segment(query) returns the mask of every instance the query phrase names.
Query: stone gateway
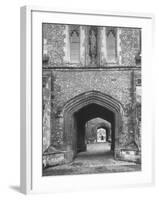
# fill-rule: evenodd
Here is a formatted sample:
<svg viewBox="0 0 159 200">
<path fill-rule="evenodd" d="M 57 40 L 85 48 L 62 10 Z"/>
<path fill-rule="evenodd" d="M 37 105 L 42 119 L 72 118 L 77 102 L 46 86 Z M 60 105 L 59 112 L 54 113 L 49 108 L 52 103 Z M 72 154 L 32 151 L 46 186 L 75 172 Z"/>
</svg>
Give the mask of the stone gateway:
<svg viewBox="0 0 159 200">
<path fill-rule="evenodd" d="M 43 169 L 53 166 L 63 166 L 73 162 L 83 152 L 89 152 L 90 145 L 97 145 L 101 147 L 105 144 L 110 146 L 110 150 L 112 157 L 115 161 L 129 161 L 141 164 L 141 30 L 137 28 L 89 26 L 77 25 L 55 24 L 44 23 L 42 28 L 43 32 L 43 68 L 42 73 L 43 105 L 43 111 L 42 115 L 43 119 Z M 104 142 L 97 141 L 97 137 L 98 129 L 103 129 L 106 135 L 101 137 Z"/>
</svg>

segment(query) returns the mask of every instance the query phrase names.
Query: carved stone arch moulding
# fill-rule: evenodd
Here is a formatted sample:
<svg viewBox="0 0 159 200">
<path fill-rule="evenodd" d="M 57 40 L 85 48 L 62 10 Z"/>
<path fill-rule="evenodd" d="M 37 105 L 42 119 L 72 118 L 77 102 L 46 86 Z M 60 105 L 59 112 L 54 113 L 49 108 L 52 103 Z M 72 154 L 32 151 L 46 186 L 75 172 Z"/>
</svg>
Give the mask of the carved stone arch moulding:
<svg viewBox="0 0 159 200">
<path fill-rule="evenodd" d="M 122 104 L 117 100 L 106 94 L 102 93 L 98 91 L 88 91 L 77 96 L 68 101 L 64 106 L 63 111 L 64 120 L 63 129 L 63 138 L 65 142 L 66 146 L 66 149 L 69 150 L 73 151 L 73 155 L 77 154 L 76 153 L 74 140 L 75 141 L 77 142 L 77 134 L 75 118 L 75 113 L 76 113 L 83 108 L 92 104 L 97 105 L 101 107 L 106 110 L 109 110 L 114 116 L 114 125 L 115 123 L 114 132 L 114 138 L 115 136 L 114 145 L 114 155 L 116 158 L 116 153 L 119 149 L 118 142 L 117 142 L 120 136 L 119 133 L 120 133 L 120 129 L 122 121 L 123 112 L 124 112 Z"/>
</svg>

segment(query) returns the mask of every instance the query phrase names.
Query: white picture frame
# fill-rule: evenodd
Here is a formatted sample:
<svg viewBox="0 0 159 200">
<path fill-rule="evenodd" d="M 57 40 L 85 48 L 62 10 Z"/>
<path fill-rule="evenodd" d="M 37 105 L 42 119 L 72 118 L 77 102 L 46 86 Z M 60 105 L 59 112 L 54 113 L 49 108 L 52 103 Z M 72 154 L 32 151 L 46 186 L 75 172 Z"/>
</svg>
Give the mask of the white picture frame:
<svg viewBox="0 0 159 200">
<path fill-rule="evenodd" d="M 152 82 L 151 71 L 153 70 L 152 61 L 153 26 L 153 16 L 150 14 L 122 13 L 101 11 L 65 10 L 63 9 L 59 10 L 47 8 L 31 6 L 26 6 L 21 8 L 21 176 L 21 192 L 26 194 L 31 193 L 39 193 L 84 190 L 100 188 L 131 186 L 150 185 L 154 184 L 154 136 L 152 118 Z M 41 89 L 42 85 L 42 56 L 41 52 L 42 44 L 40 43 L 42 35 L 41 26 L 42 22 L 59 23 L 88 24 L 133 27 L 137 27 L 142 28 L 142 81 L 142 87 L 143 91 L 142 102 L 143 103 L 142 110 L 142 133 L 144 133 L 142 136 L 142 172 L 106 174 L 74 176 L 70 176 L 42 177 L 41 161 L 42 137 L 42 119 L 41 115 L 42 109 Z"/>
</svg>

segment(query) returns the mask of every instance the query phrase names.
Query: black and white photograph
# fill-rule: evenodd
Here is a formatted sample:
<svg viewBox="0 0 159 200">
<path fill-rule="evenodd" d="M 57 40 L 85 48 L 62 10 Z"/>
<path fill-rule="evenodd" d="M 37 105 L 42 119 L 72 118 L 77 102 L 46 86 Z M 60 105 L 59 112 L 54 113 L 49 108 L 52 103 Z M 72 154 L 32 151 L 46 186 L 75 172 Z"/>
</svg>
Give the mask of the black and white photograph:
<svg viewBox="0 0 159 200">
<path fill-rule="evenodd" d="M 68 200 L 106 200 L 146 200 L 150 198 L 154 200 L 158 199 L 159 183 L 159 122 L 159 94 L 158 90 L 159 82 L 158 54 L 159 50 L 159 16 L 157 0 L 140 1 L 114 0 L 110 1 L 100 0 L 84 0 L 76 1 L 70 0 L 46 1 L 38 0 L 6 0 L 1 2 L 1 74 L 1 161 L 0 170 L 1 174 L 0 195 L 1 199 L 16 200 Z"/>
<path fill-rule="evenodd" d="M 142 148 L 141 141 L 142 137 L 141 130 L 141 84 L 142 52 L 141 48 L 142 38 L 142 29 L 131 27 L 97 26 L 77 24 L 67 24 L 43 23 L 42 26 L 42 176 L 68 175 L 131 172 L 142 171 Z"/>
</svg>

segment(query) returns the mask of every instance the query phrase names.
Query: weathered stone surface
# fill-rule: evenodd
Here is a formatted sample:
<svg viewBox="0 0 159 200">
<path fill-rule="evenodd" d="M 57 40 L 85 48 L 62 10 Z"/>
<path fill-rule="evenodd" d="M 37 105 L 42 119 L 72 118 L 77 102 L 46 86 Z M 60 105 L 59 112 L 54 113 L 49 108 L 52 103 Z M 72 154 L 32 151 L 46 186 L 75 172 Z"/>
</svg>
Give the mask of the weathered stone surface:
<svg viewBox="0 0 159 200">
<path fill-rule="evenodd" d="M 52 24 L 46 23 L 48 24 L 43 24 L 43 37 L 45 41 L 44 44 L 44 46 L 45 52 L 43 52 L 49 56 L 49 63 L 56 65 L 62 64 L 63 63 L 63 59 L 65 54 L 64 53 L 64 47 L 65 43 L 64 42 L 65 36 L 64 32 L 65 28 L 65 25 Z"/>
<path fill-rule="evenodd" d="M 50 166 L 54 166 L 58 165 L 63 164 L 65 163 L 64 154 L 65 153 L 44 153 L 43 156 L 43 166 L 45 167 Z"/>
<path fill-rule="evenodd" d="M 93 91 L 91 90 L 99 91 L 103 92 L 120 101 L 123 106 L 125 110 L 125 113 L 123 117 L 123 121 L 122 134 L 119 139 L 120 146 L 123 146 L 133 140 L 134 134 L 134 129 L 132 121 L 133 116 L 132 105 L 132 99 L 134 95 L 132 92 L 132 81 L 131 77 L 133 72 L 126 70 L 110 70 L 102 71 L 98 70 L 86 71 L 65 70 L 65 71 L 52 70 L 53 89 L 52 108 L 53 106 L 54 119 L 51 121 L 54 125 L 52 129 L 51 136 L 52 143 L 56 146 L 61 146 L 63 143 L 63 116 L 60 116 L 64 105 L 71 99 L 78 95 L 87 91 Z"/>
<path fill-rule="evenodd" d="M 69 25 L 52 24 L 48 23 L 47 24 L 43 23 L 43 54 L 44 60 L 48 59 L 49 65 L 55 67 L 91 67 L 90 63 L 89 46 L 89 37 L 90 39 L 89 32 L 90 26 L 80 26 L 80 62 L 75 64 L 75 63 L 70 62 L 70 51 L 69 46 L 70 48 L 69 40 L 70 42 L 69 33 Z M 106 49 L 106 31 L 107 27 L 98 27 L 98 38 L 97 36 L 98 44 L 98 48 L 96 48 L 97 54 L 96 56 L 97 60 L 97 65 L 94 67 L 104 66 L 102 67 L 117 66 L 136 66 L 136 60 L 139 56 L 141 52 L 140 47 L 140 29 L 130 28 L 117 28 L 116 46 L 118 51 L 116 52 L 117 56 L 114 62 L 108 62 L 107 54 Z M 45 64 L 44 67 L 48 67 Z M 141 56 L 140 59 L 141 61 Z"/>
<path fill-rule="evenodd" d="M 141 155 L 139 151 L 131 149 L 122 149 L 120 152 L 120 160 L 131 161 L 132 162 L 141 163 Z"/>
<path fill-rule="evenodd" d="M 88 71 L 64 71 L 66 72 L 60 71 L 54 71 L 53 69 L 53 74 L 55 78 L 54 87 L 54 91 L 56 94 L 54 100 L 54 105 L 61 106 L 70 99 L 78 95 L 87 91 L 91 91 L 93 90 L 100 91 L 109 95 L 116 99 L 117 99 L 125 105 L 129 103 L 130 103 L 131 99 L 130 93 L 131 83 L 131 72 L 127 71 L 113 71 L 109 70 L 105 71 L 100 70 Z"/>
<path fill-rule="evenodd" d="M 135 143 L 136 147 L 135 151 L 141 151 L 141 93 L 140 91 L 141 87 L 138 83 L 136 86 L 137 79 L 141 79 L 141 68 L 136 65 L 135 57 L 140 51 L 140 29 L 124 28 L 119 28 L 117 43 L 117 56 L 119 56 L 115 64 L 108 66 L 106 59 L 106 44 L 104 43 L 105 39 L 105 28 L 100 28 L 97 32 L 101 37 L 98 44 L 98 51 L 95 52 L 101 56 L 96 55 L 96 62 L 92 64 L 88 60 L 89 55 L 87 55 L 89 51 L 87 42 L 88 38 L 86 26 L 81 26 L 80 29 L 82 38 L 80 38 L 80 57 L 81 61 L 77 64 L 71 64 L 69 61 L 69 37 L 67 33 L 68 25 L 43 24 L 43 26 L 45 43 L 44 41 L 44 51 L 49 57 L 49 65 L 43 65 L 43 76 L 45 77 L 43 83 L 43 151 L 45 151 L 51 143 L 55 148 L 62 150 L 67 150 L 63 155 L 64 157 L 62 161 L 62 156 L 58 159 L 53 153 L 46 155 L 44 160 L 52 165 L 64 162 L 73 158 L 73 153 L 71 150 L 71 146 L 74 142 L 72 138 L 66 138 L 70 142 L 66 144 L 64 129 L 64 116 L 63 110 L 65 105 L 72 99 L 84 93 L 92 91 L 97 91 L 109 96 L 117 101 L 122 105 L 123 109 L 120 120 L 118 129 L 119 135 L 115 139 L 115 143 L 119 144 L 118 149 L 115 149 L 116 155 L 117 156 L 129 159 L 128 157 L 132 157 L 135 155 L 131 152 L 127 153 L 119 151 L 125 149 L 132 150 L 133 148 L 132 144 Z M 67 135 L 67 137 L 72 137 L 72 133 Z M 67 123 L 72 123 L 71 118 Z M 73 123 L 72 126 L 76 126 Z"/>
<path fill-rule="evenodd" d="M 43 121 L 43 152 L 48 148 L 50 144 L 51 128 L 51 77 L 48 73 L 47 75 L 43 76 L 43 119 L 42 117 Z"/>
<path fill-rule="evenodd" d="M 136 65 L 135 56 L 139 53 L 140 49 L 140 44 L 139 40 L 140 34 L 140 29 L 126 28 L 121 28 L 120 40 L 121 50 L 120 55 L 121 53 L 121 64 L 127 66 L 134 66 Z"/>
</svg>

